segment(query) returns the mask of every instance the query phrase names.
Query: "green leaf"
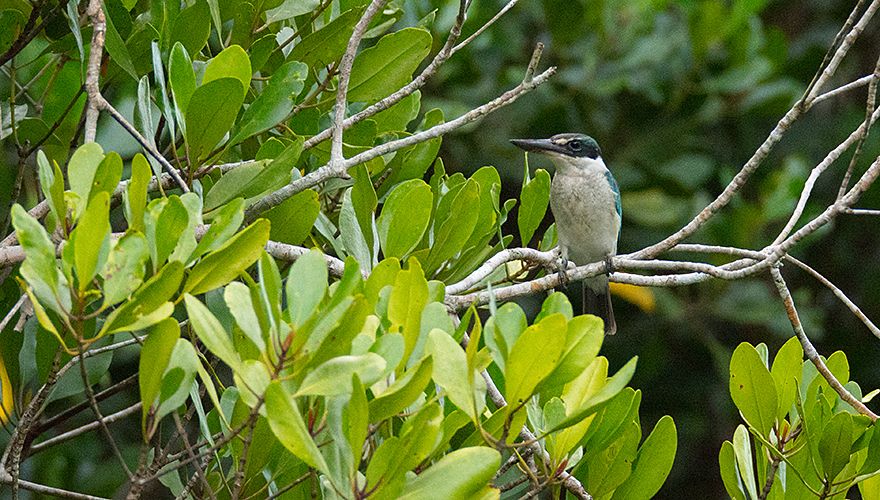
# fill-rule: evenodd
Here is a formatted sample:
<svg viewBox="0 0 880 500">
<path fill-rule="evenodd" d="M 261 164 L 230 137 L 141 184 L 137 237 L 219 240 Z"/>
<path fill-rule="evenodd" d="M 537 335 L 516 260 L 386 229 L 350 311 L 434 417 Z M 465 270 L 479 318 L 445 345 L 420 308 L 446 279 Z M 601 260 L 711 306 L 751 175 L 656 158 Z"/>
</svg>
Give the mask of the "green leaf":
<svg viewBox="0 0 880 500">
<path fill-rule="evenodd" d="M 231 128 L 243 101 L 244 94 L 240 81 L 234 78 L 221 78 L 202 85 L 195 90 L 185 111 L 186 136 L 190 157 L 192 161 L 200 160 L 209 154 Z"/>
<path fill-rule="evenodd" d="M 607 403 L 625 388 L 634 374 L 637 363 L 637 357 L 633 357 L 630 361 L 619 370 L 615 375 L 608 379 L 599 391 L 591 396 L 580 408 L 567 416 L 565 420 L 545 431 L 548 434 L 577 424 L 581 422 L 587 417 L 597 412 Z"/>
<path fill-rule="evenodd" d="M 270 228 L 269 222 L 263 219 L 259 219 L 251 225 L 234 236 L 216 250 L 206 255 L 191 271 L 184 287 L 184 291 L 196 295 L 218 288 L 230 282 L 251 265 L 259 258 L 268 240 Z"/>
<path fill-rule="evenodd" d="M 555 370 L 548 379 L 548 383 L 559 384 L 565 384 L 579 375 L 595 358 L 598 354 L 604 338 L 604 328 L 600 318 L 592 315 L 583 315 L 570 319 L 567 324 L 566 345 L 562 359 Z"/>
<path fill-rule="evenodd" d="M 231 338 L 227 332 L 217 319 L 203 303 L 189 294 L 184 294 L 184 300 L 190 321 L 196 334 L 205 347 L 235 371 L 241 363 L 241 359 L 236 351 Z"/>
<path fill-rule="evenodd" d="M 207 42 L 210 34 L 211 20 L 209 9 L 207 2 L 199 0 L 183 10 L 176 16 L 171 33 L 171 44 L 176 46 L 179 42 L 186 49 L 187 53 L 194 54 L 198 54 Z"/>
<path fill-rule="evenodd" d="M 202 237 L 190 256 L 190 260 L 194 260 L 209 252 L 216 250 L 232 237 L 238 230 L 244 218 L 244 200 L 238 198 L 227 203 L 221 208 L 212 214 L 212 218 L 210 226 L 208 230 Z"/>
<path fill-rule="evenodd" d="M 138 153 L 134 157 L 131 164 L 131 178 L 123 195 L 125 214 L 130 230 L 145 232 L 144 215 L 148 197 L 147 189 L 152 175 L 152 170 L 147 160 L 142 154 Z"/>
<path fill-rule="evenodd" d="M 409 369 L 386 390 L 369 402 L 369 422 L 375 424 L 396 415 L 416 400 L 431 380 L 433 369 L 433 358 L 427 358 L 416 366 Z"/>
<path fill-rule="evenodd" d="M 177 321 L 172 318 L 166 318 L 154 326 L 145 340 L 140 355 L 138 377 L 141 398 L 143 402 L 142 423 L 142 431 L 147 439 L 147 418 L 160 391 L 163 377 L 174 349 L 180 336 L 180 330 Z"/>
<path fill-rule="evenodd" d="M 418 28 L 405 28 L 399 31 L 382 37 L 377 44 L 360 53 L 353 64 L 348 97 L 351 102 L 372 102 L 382 98 L 408 83 L 413 73 L 430 51 L 432 39 L 429 31 Z"/>
<path fill-rule="evenodd" d="M 234 145 L 249 137 L 270 129 L 285 119 L 291 111 L 294 99 L 303 89 L 304 81 L 308 75 L 308 68 L 305 64 L 295 61 L 290 61 L 279 68 L 273 73 L 266 86 L 242 115 L 240 122 L 242 124 L 229 144 Z"/>
<path fill-rule="evenodd" d="M 408 269 L 397 273 L 394 285 L 389 298 L 388 307 L 388 318 L 391 322 L 390 331 L 398 331 L 402 333 L 405 343 L 405 350 L 404 359 L 408 359 L 417 344 L 421 329 L 421 317 L 428 298 L 428 285 L 418 261 L 410 258 Z"/>
<path fill-rule="evenodd" d="M 307 464 L 328 475 L 329 469 L 324 459 L 306 427 L 299 410 L 294 402 L 286 392 L 278 381 L 272 381 L 266 389 L 265 402 L 267 419 L 273 432 L 284 447 Z"/>
<path fill-rule="evenodd" d="M 319 0 L 283 0 L 278 6 L 266 11 L 266 23 L 273 23 L 284 20 L 312 12 L 319 4 Z"/>
<path fill-rule="evenodd" d="M 470 237 L 478 221 L 480 202 L 480 190 L 478 182 L 468 180 L 459 191 L 451 203 L 446 219 L 438 224 L 435 219 L 434 230 L 434 244 L 430 250 L 426 266 L 429 275 L 436 271 L 447 260 L 465 250 L 464 245 Z"/>
<path fill-rule="evenodd" d="M 262 352 L 264 351 L 266 346 L 263 338 L 261 326 L 252 299 L 250 292 L 247 286 L 239 282 L 231 282 L 226 287 L 224 291 L 224 300 L 230 312 L 235 319 L 236 323 L 248 339 Z"/>
<path fill-rule="evenodd" d="M 737 464 L 741 478 L 745 486 L 750 498 L 754 499 L 758 498 L 756 485 L 757 479 L 755 472 L 752 456 L 752 450 L 749 433 L 745 426 L 739 425 L 734 433 L 733 448 Z"/>
<path fill-rule="evenodd" d="M 242 98 L 250 86 L 252 72 L 249 57 L 243 48 L 237 45 L 232 45 L 222 51 L 209 61 L 206 67 L 202 82 L 203 87 L 210 82 L 226 78 L 233 78 L 238 80 L 241 84 L 240 90 L 242 93 Z"/>
<path fill-rule="evenodd" d="M 172 48 L 169 60 L 169 82 L 176 107 L 177 119 L 178 123 L 184 123 L 184 116 L 192 96 L 196 89 L 196 79 L 191 60 L 186 49 L 182 44 L 178 42 Z"/>
<path fill-rule="evenodd" d="M 427 351 L 434 359 L 432 377 L 437 384 L 444 388 L 450 400 L 473 420 L 477 419 L 474 397 L 474 393 L 471 381 L 472 377 L 469 373 L 465 352 L 449 334 L 439 329 L 434 329 L 429 332 Z"/>
<path fill-rule="evenodd" d="M 322 67 L 330 64 L 338 59 L 343 53 L 352 34 L 354 26 L 360 18 L 364 7 L 357 7 L 344 12 L 320 29 L 304 37 L 299 43 L 295 44 L 288 56 L 288 60 L 300 61 L 311 67 Z"/>
<path fill-rule="evenodd" d="M 375 452 L 367 469 L 366 477 L 368 487 L 375 487 L 375 497 L 380 498 L 398 498 L 400 492 L 403 488 L 407 472 L 417 467 L 428 458 L 436 446 L 443 419 L 440 407 L 436 403 L 424 406 L 413 416 L 407 419 L 401 429 L 399 436 L 385 440 Z"/>
<path fill-rule="evenodd" d="M 613 498 L 628 499 L 650 499 L 657 493 L 669 474 L 674 461 L 677 444 L 677 434 L 675 425 L 672 418 L 668 415 L 661 418 L 645 441 L 642 445 L 634 462 L 632 473 L 622 485 L 615 490 Z"/>
<path fill-rule="evenodd" d="M 301 386 L 296 392 L 295 397 L 308 395 L 327 396 L 333 396 L 350 393 L 352 389 L 352 377 L 356 375 L 358 379 L 368 386 L 376 382 L 385 370 L 386 362 L 382 357 L 374 353 L 368 353 L 358 356 L 340 356 L 329 360 L 315 368 L 307 374 Z"/>
<path fill-rule="evenodd" d="M 547 317 L 542 321 L 527 328 L 512 347 L 505 368 L 506 394 L 509 407 L 513 409 L 518 408 L 526 402 L 532 395 L 534 390 L 542 380 L 552 373 L 560 360 L 564 350 L 566 341 L 565 332 L 567 328 L 565 317 L 560 314 L 554 314 Z"/>
<path fill-rule="evenodd" d="M 294 328 L 299 328 L 311 317 L 327 293 L 328 285 L 328 276 L 327 263 L 323 254 L 319 250 L 313 249 L 297 259 L 289 271 L 286 286 L 286 296 L 290 320 Z"/>
<path fill-rule="evenodd" d="M 236 369 L 234 373 L 234 381 L 236 385 L 240 390 L 239 394 L 245 404 L 251 408 L 255 408 L 260 402 L 260 398 L 265 392 L 266 388 L 271 381 L 271 377 L 266 366 L 263 362 L 256 360 L 244 360 Z"/>
<path fill-rule="evenodd" d="M 853 438 L 853 420 L 851 415 L 845 412 L 841 412 L 834 415 L 822 430 L 818 445 L 819 456 L 822 460 L 822 470 L 827 481 L 833 481 L 849 462 Z"/>
<path fill-rule="evenodd" d="M 156 215 L 155 224 L 146 223 L 146 234 L 151 244 L 152 257 L 154 267 L 162 264 L 171 256 L 175 249 L 186 235 L 186 230 L 189 226 L 190 216 L 180 197 L 173 195 L 165 200 L 164 206 L 160 204 L 152 204 L 147 208 L 151 215 Z"/>
<path fill-rule="evenodd" d="M 148 430 L 148 435 L 152 435 L 156 429 L 156 425 L 163 417 L 179 408 L 187 399 L 200 366 L 198 355 L 191 343 L 184 339 L 178 338 L 170 357 L 162 381 L 159 397 L 159 404 L 152 428 Z"/>
<path fill-rule="evenodd" d="M 262 216 L 271 222 L 270 238 L 274 241 L 294 245 L 299 245 L 308 238 L 320 213 L 320 204 L 318 192 L 308 189 L 289 198 L 282 203 L 265 212 Z"/>
<path fill-rule="evenodd" d="M 342 199 L 342 206 L 339 212 L 339 220 L 340 238 L 345 248 L 349 255 L 353 256 L 364 269 L 369 270 L 372 268 L 372 253 L 358 220 L 352 200 L 352 188 L 345 189 Z"/>
<path fill-rule="evenodd" d="M 158 273 L 151 278 L 138 289 L 129 301 L 124 302 L 123 305 L 113 311 L 102 326 L 99 336 L 124 331 L 132 331 L 150 326 L 169 316 L 174 310 L 173 304 L 169 301 L 179 288 L 183 274 L 183 267 L 180 262 L 176 261 L 167 264 L 160 269 Z"/>
<path fill-rule="evenodd" d="M 385 257 L 395 257 L 402 259 L 414 249 L 421 240 L 430 222 L 433 199 L 433 195 L 429 186 L 420 179 L 414 179 L 404 182 L 395 187 L 387 197 L 377 222 L 377 229 L 381 246 Z"/>
<path fill-rule="evenodd" d="M 149 252 L 146 238 L 140 232 L 129 232 L 117 241 L 109 253 L 106 264 L 101 272 L 103 283 L 102 289 L 104 297 L 102 308 L 107 308 L 125 299 L 139 287 L 143 281 L 145 272 L 145 266 L 149 258 Z"/>
<path fill-rule="evenodd" d="M 800 379 L 802 374 L 803 350 L 797 337 L 791 337 L 777 353 L 772 366 L 771 374 L 775 383 L 778 400 L 777 419 L 781 421 L 792 407 L 795 401 L 796 393 L 800 384 Z"/>
<path fill-rule="evenodd" d="M 491 481 L 500 464 L 501 456 L 499 452 L 491 448 L 483 447 L 471 447 L 453 451 L 445 456 L 426 470 L 408 481 L 402 494 L 398 497 L 402 500 L 411 500 L 423 498 L 474 498 L 477 493 L 482 491 Z"/>
<path fill-rule="evenodd" d="M 94 142 L 84 144 L 75 151 L 68 162 L 67 173 L 71 191 L 79 197 L 78 205 L 74 215 L 77 216 L 85 207 L 89 199 L 93 184 L 99 167 L 104 158 L 104 153 L 100 145 Z"/>
<path fill-rule="evenodd" d="M 44 152 L 41 150 L 37 152 L 37 161 L 39 172 L 39 179 L 41 189 L 45 198 L 49 204 L 51 211 L 55 216 L 56 220 L 61 221 L 65 221 L 67 216 L 64 200 L 64 177 L 56 161 L 51 165 Z"/>
<path fill-rule="evenodd" d="M 729 496 L 734 500 L 746 500 L 745 492 L 742 488 L 737 469 L 735 454 L 731 441 L 724 441 L 719 452 L 719 462 L 722 479 L 726 490 Z"/>
<path fill-rule="evenodd" d="M 527 246 L 536 230 L 544 218 L 549 202 L 551 181 L 548 173 L 542 169 L 537 169 L 534 177 L 528 183 L 524 183 L 521 192 L 521 203 L 518 212 L 518 224 L 521 241 L 523 246 Z"/>
<path fill-rule="evenodd" d="M 105 47 L 112 61 L 116 62 L 123 70 L 135 80 L 137 80 L 139 75 L 135 69 L 130 55 L 125 43 L 114 25 L 114 21 L 106 5 L 103 1 L 101 5 L 104 11 L 106 25 L 105 34 Z"/>
<path fill-rule="evenodd" d="M 71 236 L 74 247 L 74 259 L 78 282 L 78 287 L 81 292 L 89 288 L 93 279 L 106 261 L 110 246 L 109 197 L 106 192 L 101 192 L 90 201 Z"/>
<path fill-rule="evenodd" d="M 755 348 L 744 342 L 737 347 L 732 356 L 730 366 L 729 388 L 733 401 L 742 414 L 745 420 L 765 437 L 769 436 L 769 432 L 775 421 L 778 406 L 774 380 Z"/>
<path fill-rule="evenodd" d="M 19 205 L 15 203 L 11 210 L 11 220 L 20 244 L 24 250 L 26 258 L 22 264 L 19 271 L 21 275 L 33 289 L 34 293 L 45 306 L 60 314 L 63 313 L 58 302 L 66 309 L 70 309 L 70 298 L 66 291 L 59 293 L 66 283 L 63 275 L 57 267 L 55 253 L 55 247 L 43 226 Z"/>
</svg>

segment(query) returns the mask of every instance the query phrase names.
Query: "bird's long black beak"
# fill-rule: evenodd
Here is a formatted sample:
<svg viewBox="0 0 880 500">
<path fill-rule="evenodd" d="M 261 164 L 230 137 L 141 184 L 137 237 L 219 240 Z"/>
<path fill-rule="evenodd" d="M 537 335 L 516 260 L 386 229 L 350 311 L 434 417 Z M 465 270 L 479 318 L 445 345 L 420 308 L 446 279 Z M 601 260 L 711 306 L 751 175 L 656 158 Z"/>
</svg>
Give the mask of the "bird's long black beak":
<svg viewBox="0 0 880 500">
<path fill-rule="evenodd" d="M 556 144 L 549 139 L 511 139 L 510 142 L 523 150 L 530 152 L 544 153 L 551 152 L 563 152 L 564 150 L 562 147 Z"/>
</svg>

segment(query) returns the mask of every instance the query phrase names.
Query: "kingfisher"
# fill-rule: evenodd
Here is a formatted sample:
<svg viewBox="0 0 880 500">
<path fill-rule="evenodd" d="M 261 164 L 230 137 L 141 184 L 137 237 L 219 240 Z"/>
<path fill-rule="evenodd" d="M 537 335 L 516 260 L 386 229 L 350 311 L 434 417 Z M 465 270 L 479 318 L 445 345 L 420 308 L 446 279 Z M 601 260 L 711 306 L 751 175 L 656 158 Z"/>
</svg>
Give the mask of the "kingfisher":
<svg viewBox="0 0 880 500">
<path fill-rule="evenodd" d="M 621 197 L 617 182 L 604 163 L 598 143 L 590 136 L 578 133 L 563 133 L 544 139 L 511 139 L 512 143 L 525 151 L 539 153 L 549 157 L 556 168 L 551 185 L 550 205 L 555 221 L 561 258 L 560 271 L 563 275 L 569 261 L 579 266 L 601 261 L 605 262 L 606 274 L 584 280 L 584 311 L 599 316 L 604 322 L 605 335 L 616 334 L 616 324 L 613 312 L 608 277 L 613 270 L 610 258 L 616 254 L 621 225 Z"/>
</svg>

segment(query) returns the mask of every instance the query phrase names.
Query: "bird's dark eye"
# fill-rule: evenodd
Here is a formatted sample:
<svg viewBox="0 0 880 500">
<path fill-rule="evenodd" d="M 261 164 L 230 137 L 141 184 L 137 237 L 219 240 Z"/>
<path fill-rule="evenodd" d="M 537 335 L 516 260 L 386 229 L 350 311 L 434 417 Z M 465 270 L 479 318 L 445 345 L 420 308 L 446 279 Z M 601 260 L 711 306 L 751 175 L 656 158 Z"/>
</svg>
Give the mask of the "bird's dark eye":
<svg viewBox="0 0 880 500">
<path fill-rule="evenodd" d="M 583 143 L 577 140 L 573 140 L 568 143 L 568 147 L 573 151 L 577 152 L 583 150 Z"/>
</svg>

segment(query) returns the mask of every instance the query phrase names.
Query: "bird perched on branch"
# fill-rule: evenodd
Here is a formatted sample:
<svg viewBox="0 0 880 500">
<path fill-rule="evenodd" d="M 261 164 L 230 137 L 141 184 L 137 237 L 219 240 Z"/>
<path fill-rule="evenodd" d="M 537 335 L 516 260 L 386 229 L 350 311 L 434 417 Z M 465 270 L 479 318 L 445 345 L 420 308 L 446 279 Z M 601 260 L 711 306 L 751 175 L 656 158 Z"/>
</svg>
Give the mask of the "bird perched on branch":
<svg viewBox="0 0 880 500">
<path fill-rule="evenodd" d="M 611 257 L 616 254 L 621 222 L 621 200 L 618 185 L 602 159 L 600 148 L 595 140 L 587 135 L 575 133 L 557 134 L 547 139 L 512 139 L 511 143 L 529 152 L 539 153 L 550 157 L 556 168 L 551 187 L 550 205 L 555 221 L 562 260 L 560 270 L 564 270 L 569 260 L 579 266 L 605 260 L 608 275 L 612 272 Z M 603 318 L 606 335 L 616 334 L 616 323 L 614 318 L 607 275 L 603 275 L 584 280 L 584 311 Z"/>
</svg>

